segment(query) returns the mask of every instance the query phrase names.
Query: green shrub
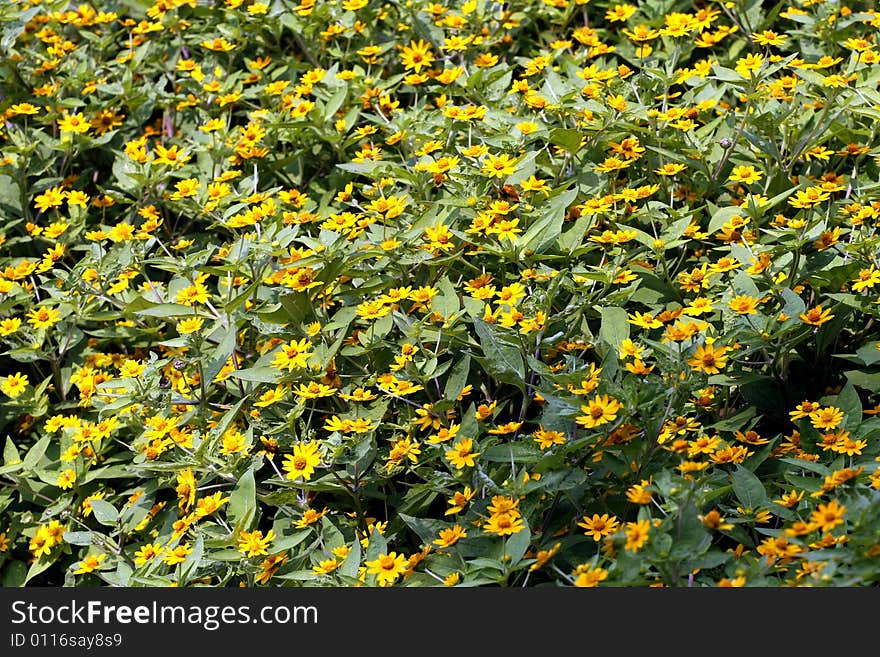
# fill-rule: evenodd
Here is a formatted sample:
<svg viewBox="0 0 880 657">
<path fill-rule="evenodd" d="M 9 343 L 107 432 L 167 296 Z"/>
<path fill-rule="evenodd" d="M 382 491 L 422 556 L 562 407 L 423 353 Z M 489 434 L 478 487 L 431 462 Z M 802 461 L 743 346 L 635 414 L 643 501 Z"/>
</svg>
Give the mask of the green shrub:
<svg viewBox="0 0 880 657">
<path fill-rule="evenodd" d="M 0 72 L 0 319 L 3 461 L 0 467 L 0 581 L 7 586 L 542 586 L 853 586 L 880 581 L 880 417 L 880 274 L 877 181 L 880 56 L 873 39 L 880 20 L 871 3 L 800 2 L 788 7 L 758 2 L 468 2 L 113 0 L 92 5 L 30 0 L 3 3 Z"/>
</svg>

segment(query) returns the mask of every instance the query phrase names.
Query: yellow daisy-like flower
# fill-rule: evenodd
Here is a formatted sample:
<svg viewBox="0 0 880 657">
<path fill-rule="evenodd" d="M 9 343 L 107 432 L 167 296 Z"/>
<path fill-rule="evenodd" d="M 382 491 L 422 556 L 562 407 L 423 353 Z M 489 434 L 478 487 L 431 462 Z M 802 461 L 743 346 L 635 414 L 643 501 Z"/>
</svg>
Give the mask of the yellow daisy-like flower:
<svg viewBox="0 0 880 657">
<path fill-rule="evenodd" d="M 292 480 L 302 479 L 307 481 L 313 476 L 315 469 L 321 462 L 320 445 L 317 441 L 307 441 L 294 445 L 292 454 L 286 456 L 283 465 L 287 479 Z"/>
<path fill-rule="evenodd" d="M 291 340 L 289 343 L 283 344 L 272 360 L 271 365 L 274 369 L 292 371 L 297 368 L 307 368 L 309 359 L 313 353 L 307 350 L 313 345 L 309 340 L 305 339 L 300 340 Z"/>
<path fill-rule="evenodd" d="M 608 395 L 597 395 L 585 405 L 581 405 L 580 409 L 584 414 L 575 418 L 578 425 L 582 426 L 589 429 L 594 428 L 615 420 L 619 411 L 623 408 L 623 405 L 614 398 Z"/>
<path fill-rule="evenodd" d="M 102 553 L 97 555 L 88 555 L 79 562 L 78 568 L 74 570 L 74 574 L 83 574 L 90 573 L 98 569 L 107 555 Z"/>
<path fill-rule="evenodd" d="M 15 398 L 21 395 L 27 388 L 29 384 L 29 380 L 27 374 L 15 373 L 14 374 L 7 376 L 0 385 L 0 389 L 5 394 L 11 398 Z"/>
<path fill-rule="evenodd" d="M 393 551 L 386 554 L 381 554 L 374 560 L 364 562 L 367 568 L 367 574 L 372 574 L 376 576 L 376 581 L 379 586 L 390 586 L 401 575 L 408 569 L 408 561 L 404 555 Z"/>
<path fill-rule="evenodd" d="M 177 322 L 176 329 L 179 334 L 184 335 L 198 332 L 204 324 L 204 318 L 198 317 L 190 317 Z"/>
<path fill-rule="evenodd" d="M 83 133 L 88 132 L 91 128 L 91 124 L 83 113 L 76 113 L 66 115 L 58 120 L 58 128 L 63 133 Z"/>
<path fill-rule="evenodd" d="M 66 490 L 72 488 L 76 480 L 76 474 L 74 470 L 70 469 L 66 469 L 59 474 L 56 483 L 58 487 Z"/>
<path fill-rule="evenodd" d="M 419 42 L 411 41 L 409 45 L 401 48 L 400 57 L 402 63 L 407 70 L 413 70 L 417 73 L 423 68 L 428 67 L 432 64 L 435 58 L 430 48 L 430 44 L 419 38 Z"/>
<path fill-rule="evenodd" d="M 49 328 L 60 321 L 61 317 L 60 313 L 56 308 L 48 306 L 42 306 L 33 309 L 27 313 L 27 321 L 36 329 L 45 329 Z"/>
<path fill-rule="evenodd" d="M 481 170 L 483 174 L 491 178 L 505 179 L 516 171 L 517 165 L 517 160 L 505 154 L 499 155 L 489 155 L 483 164 Z"/>
<path fill-rule="evenodd" d="M 453 447 L 445 452 L 446 458 L 459 470 L 465 467 L 475 467 L 475 458 L 480 455 L 480 452 L 473 452 L 474 444 L 471 438 L 464 437 L 456 443 Z"/>
</svg>

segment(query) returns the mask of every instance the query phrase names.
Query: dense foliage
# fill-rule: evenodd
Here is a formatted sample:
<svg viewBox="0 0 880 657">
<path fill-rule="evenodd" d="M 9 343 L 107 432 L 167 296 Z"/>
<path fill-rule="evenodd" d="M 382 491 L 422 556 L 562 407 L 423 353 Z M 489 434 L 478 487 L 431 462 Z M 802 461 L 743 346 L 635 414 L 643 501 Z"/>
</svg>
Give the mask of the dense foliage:
<svg viewBox="0 0 880 657">
<path fill-rule="evenodd" d="M 115 0 L 78 4 L 56 0 L 12 0 L 0 3 L 0 440 L 0 581 L 3 585 L 96 586 L 854 586 L 880 583 L 880 332 L 879 55 L 874 3 L 647 0 L 634 4 L 589 0 L 440 0 Z"/>
</svg>

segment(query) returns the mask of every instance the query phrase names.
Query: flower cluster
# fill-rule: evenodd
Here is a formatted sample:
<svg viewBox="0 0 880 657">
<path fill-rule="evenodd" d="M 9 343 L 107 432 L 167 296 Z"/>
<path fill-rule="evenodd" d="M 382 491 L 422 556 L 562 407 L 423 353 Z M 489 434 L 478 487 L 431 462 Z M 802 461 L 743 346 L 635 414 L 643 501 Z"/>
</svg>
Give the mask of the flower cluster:
<svg viewBox="0 0 880 657">
<path fill-rule="evenodd" d="M 877 12 L 870 3 L 797 0 L 776 10 L 755 2 L 618 3 L 613 0 L 528 0 L 524 3 L 351 0 L 155 0 L 138 4 L 16 0 L 1 4 L 0 138 L 0 576 L 8 585 L 215 586 L 792 586 L 875 585 L 880 579 L 880 255 Z"/>
</svg>

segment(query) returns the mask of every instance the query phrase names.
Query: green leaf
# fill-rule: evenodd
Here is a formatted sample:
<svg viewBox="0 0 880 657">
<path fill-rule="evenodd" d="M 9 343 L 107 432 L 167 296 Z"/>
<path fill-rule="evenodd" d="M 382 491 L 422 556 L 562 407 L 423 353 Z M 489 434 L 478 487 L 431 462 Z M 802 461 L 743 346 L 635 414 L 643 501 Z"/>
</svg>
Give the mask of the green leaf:
<svg viewBox="0 0 880 657">
<path fill-rule="evenodd" d="M 227 519 L 236 534 L 251 527 L 256 518 L 257 510 L 255 481 L 253 467 L 251 467 L 241 476 L 231 494 L 227 510 Z"/>
<path fill-rule="evenodd" d="M 21 585 L 22 586 L 26 585 L 29 581 L 53 565 L 57 558 L 57 556 L 47 555 L 42 555 L 37 561 L 33 562 L 28 570 L 25 578 Z"/>
<path fill-rule="evenodd" d="M 227 328 L 223 338 L 207 363 L 204 367 L 203 375 L 206 382 L 212 382 L 227 362 L 236 346 L 237 333 L 234 325 Z"/>
<path fill-rule="evenodd" d="M 447 379 L 444 391 L 444 398 L 449 401 L 455 401 L 465 387 L 470 371 L 471 359 L 470 354 L 464 353 L 453 366 Z"/>
<path fill-rule="evenodd" d="M 475 317 L 473 321 L 475 330 L 480 339 L 480 343 L 485 358 L 480 361 L 487 373 L 495 377 L 500 381 L 513 384 L 523 389 L 525 388 L 525 365 L 519 344 L 515 343 L 508 337 L 497 332 L 491 325 Z"/>
<path fill-rule="evenodd" d="M 388 554 L 388 549 L 387 540 L 375 526 L 370 535 L 365 560 L 370 561 L 376 560 L 380 554 Z"/>
<path fill-rule="evenodd" d="M 733 489 L 735 495 L 743 507 L 747 508 L 756 509 L 767 503 L 767 496 L 766 491 L 760 479 L 753 473 L 741 466 L 737 466 L 737 469 L 731 474 Z"/>
<path fill-rule="evenodd" d="M 270 367 L 259 366 L 230 372 L 230 377 L 247 381 L 262 383 L 277 383 L 279 379 L 284 375 L 280 372 Z"/>
<path fill-rule="evenodd" d="M 325 107 L 325 120 L 328 122 L 334 120 L 336 113 L 342 106 L 346 99 L 348 94 L 348 85 L 342 85 L 328 101 Z"/>
<path fill-rule="evenodd" d="M 536 443 L 532 442 L 513 442 L 493 446 L 483 452 L 481 461 L 511 463 L 530 463 L 535 462 L 541 458 L 541 453 Z"/>
<path fill-rule="evenodd" d="M 790 318 L 796 321 L 799 315 L 805 312 L 806 307 L 802 298 L 787 287 L 781 290 L 781 294 L 784 304 L 782 312 Z"/>
<path fill-rule="evenodd" d="M 296 531 L 288 535 L 281 535 L 272 543 L 271 548 L 273 553 L 292 549 L 307 539 L 313 534 L 311 529 L 302 530 Z"/>
<path fill-rule="evenodd" d="M 880 362 L 880 343 L 874 342 L 875 343 L 868 344 L 861 347 L 856 351 L 857 356 L 859 357 L 862 364 L 870 366 Z"/>
<path fill-rule="evenodd" d="M 349 552 L 342 564 L 340 565 L 339 570 L 340 575 L 352 578 L 356 578 L 361 562 L 361 558 L 362 554 L 361 545 L 359 540 L 354 540 L 352 544 Z"/>
<path fill-rule="evenodd" d="M 510 557 L 509 567 L 515 567 L 521 561 L 529 546 L 531 541 L 531 532 L 527 525 L 522 530 L 510 536 L 507 540 L 504 553 Z"/>
<path fill-rule="evenodd" d="M 279 300 L 281 305 L 286 313 L 284 323 L 289 323 L 294 325 L 306 322 L 314 316 L 314 310 L 307 294 L 299 293 L 282 295 Z"/>
<path fill-rule="evenodd" d="M 865 389 L 873 393 L 880 389 L 880 372 L 868 372 L 861 370 L 850 370 L 843 373 L 846 377 L 854 386 Z"/>
<path fill-rule="evenodd" d="M 196 538 L 191 551 L 181 565 L 181 575 L 183 580 L 186 581 L 195 573 L 202 560 L 204 553 L 204 541 L 203 537 L 200 533 Z"/>
<path fill-rule="evenodd" d="M 574 129 L 558 128 L 551 131 L 549 137 L 549 142 L 560 147 L 572 154 L 576 154 L 580 149 L 582 141 L 582 136 L 580 131 Z"/>
<path fill-rule="evenodd" d="M 63 535 L 63 541 L 71 545 L 83 546 L 87 546 L 92 544 L 94 534 L 90 531 L 76 531 L 72 532 L 65 532 Z"/>
<path fill-rule="evenodd" d="M 4 464 L 19 464 L 21 459 L 17 448 L 10 436 L 7 435 L 3 453 Z"/>
<path fill-rule="evenodd" d="M 114 506 L 105 500 L 97 499 L 91 499 L 90 504 L 94 517 L 101 524 L 107 526 L 112 526 L 116 524 L 118 517 L 118 512 Z"/>
<path fill-rule="evenodd" d="M 724 206 L 716 210 L 711 217 L 707 231 L 708 231 L 710 235 L 713 234 L 721 228 L 724 224 L 729 222 L 734 217 L 740 217 L 744 216 L 744 211 L 740 208 L 736 206 Z"/>
<path fill-rule="evenodd" d="M 443 521 L 427 518 L 419 518 L 405 514 L 399 514 L 400 519 L 404 521 L 411 530 L 417 534 L 422 541 L 424 545 L 431 545 L 433 540 L 439 536 L 440 530 L 448 528 L 450 525 Z"/>
<path fill-rule="evenodd" d="M 565 253 L 570 253 L 579 247 L 587 230 L 591 227 L 594 221 L 594 217 L 585 213 L 577 219 L 572 227 L 559 236 L 557 242 L 561 250 Z"/>
<path fill-rule="evenodd" d="M 170 318 L 184 316 L 190 316 L 195 315 L 192 308 L 183 304 L 169 303 L 164 303 L 160 304 L 155 304 L 133 311 L 137 315 L 165 318 Z"/>
<path fill-rule="evenodd" d="M 32 471 L 39 462 L 45 453 L 51 440 L 51 435 L 46 435 L 37 441 L 28 452 L 22 462 L 22 469 L 26 471 Z"/>
<path fill-rule="evenodd" d="M 40 12 L 41 8 L 37 6 L 26 9 L 20 12 L 15 20 L 10 20 L 4 28 L 0 40 L 0 50 L 8 53 L 21 35 L 32 18 Z"/>
<path fill-rule="evenodd" d="M 439 290 L 439 294 L 434 297 L 431 302 L 431 308 L 446 318 L 450 317 L 460 309 L 460 301 L 457 292 L 448 277 L 444 276 L 438 281 L 437 286 Z"/>
<path fill-rule="evenodd" d="M 602 340 L 616 349 L 618 349 L 623 341 L 628 338 L 630 334 L 630 330 L 626 312 L 623 308 L 612 306 L 601 308 L 601 320 L 599 336 Z"/>
<path fill-rule="evenodd" d="M 861 401 L 852 381 L 848 380 L 841 391 L 837 396 L 836 400 L 836 404 L 845 414 L 845 425 L 848 430 L 855 431 L 861 423 L 863 411 Z"/>
<path fill-rule="evenodd" d="M 543 215 L 538 219 L 521 235 L 516 238 L 517 247 L 537 253 L 541 252 L 550 244 L 559 238 L 568 208 L 578 195 L 578 189 L 576 187 L 561 193 L 554 197 L 544 206 L 540 206 L 539 210 L 543 211 Z"/>
</svg>

